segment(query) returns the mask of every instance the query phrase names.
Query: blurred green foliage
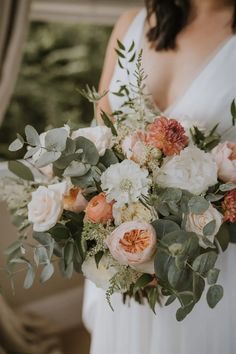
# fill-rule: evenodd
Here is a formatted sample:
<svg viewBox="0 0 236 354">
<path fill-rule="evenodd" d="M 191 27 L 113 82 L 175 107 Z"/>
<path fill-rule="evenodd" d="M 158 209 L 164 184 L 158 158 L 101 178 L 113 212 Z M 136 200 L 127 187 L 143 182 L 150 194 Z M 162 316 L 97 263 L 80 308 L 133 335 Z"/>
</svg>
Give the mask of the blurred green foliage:
<svg viewBox="0 0 236 354">
<path fill-rule="evenodd" d="M 31 124 L 40 132 L 49 126 L 59 126 L 70 120 L 81 125 L 88 125 L 93 117 L 93 108 L 75 89 L 82 88 L 87 84 L 97 87 L 102 66 L 104 59 L 105 51 L 111 28 L 93 25 L 53 23 L 35 23 L 31 24 L 22 65 L 15 91 L 11 103 L 0 130 L 0 159 L 7 159 L 16 157 L 16 155 L 8 153 L 8 145 L 15 137 L 17 132 L 22 133 L 26 124 Z"/>
</svg>

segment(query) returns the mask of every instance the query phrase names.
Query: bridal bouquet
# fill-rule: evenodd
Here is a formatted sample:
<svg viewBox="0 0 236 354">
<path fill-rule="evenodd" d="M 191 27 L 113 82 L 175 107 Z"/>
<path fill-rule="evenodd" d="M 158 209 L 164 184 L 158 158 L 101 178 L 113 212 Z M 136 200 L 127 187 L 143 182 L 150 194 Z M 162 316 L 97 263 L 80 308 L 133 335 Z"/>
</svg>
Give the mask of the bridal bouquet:
<svg viewBox="0 0 236 354">
<path fill-rule="evenodd" d="M 213 309 L 223 296 L 223 287 L 217 283 L 220 270 L 216 266 L 218 257 L 225 257 L 222 253 L 236 237 L 236 142 L 222 142 L 216 125 L 209 132 L 196 124 L 190 126 L 185 122 L 163 116 L 153 108 L 145 91 L 144 74 L 139 54 L 134 75 L 136 81 L 128 87 L 123 85 L 115 94 L 124 98 L 126 103 L 110 117 L 104 112 L 100 112 L 104 125 L 78 129 L 69 124 L 40 134 L 31 126 L 25 126 L 25 136 L 17 135 L 17 139 L 8 147 L 12 152 L 27 146 L 24 161 L 9 161 L 9 170 L 18 177 L 2 181 L 1 193 L 8 203 L 14 222 L 18 227 L 20 237 L 6 250 L 8 274 L 13 275 L 17 265 L 27 270 L 24 285 L 28 289 L 33 283 L 37 267 L 41 270 L 40 280 L 45 283 L 53 274 L 55 261 L 59 260 L 61 272 L 67 277 L 71 277 L 73 271 L 81 272 L 99 287 L 105 289 L 108 302 L 112 308 L 112 293 L 122 293 L 124 301 L 131 297 L 141 303 L 148 302 L 154 312 L 157 302 L 169 305 L 176 300 L 181 304 L 176 315 L 178 321 L 183 320 L 191 311 L 207 287 L 206 300 Z M 83 94 L 95 105 L 102 97 L 93 89 L 87 89 Z M 128 50 L 119 42 L 117 52 L 119 56 L 119 65 L 124 66 L 121 61 L 133 48 Z M 234 102 L 231 107 L 234 126 L 236 118 L 236 108 Z"/>
</svg>

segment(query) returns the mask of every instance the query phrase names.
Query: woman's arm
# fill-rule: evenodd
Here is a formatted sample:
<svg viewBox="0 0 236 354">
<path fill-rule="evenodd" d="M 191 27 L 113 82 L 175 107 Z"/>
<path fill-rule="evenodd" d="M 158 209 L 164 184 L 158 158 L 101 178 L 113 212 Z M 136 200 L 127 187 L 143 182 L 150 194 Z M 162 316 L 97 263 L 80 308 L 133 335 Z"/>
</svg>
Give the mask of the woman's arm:
<svg viewBox="0 0 236 354">
<path fill-rule="evenodd" d="M 108 89 L 113 75 L 117 59 L 117 56 L 115 50 L 117 46 L 117 39 L 122 40 L 128 29 L 130 24 L 138 13 L 139 9 L 133 9 L 123 14 L 117 22 L 114 28 L 109 41 L 106 52 L 104 64 L 100 81 L 99 86 L 99 92 L 101 93 Z M 97 109 L 98 124 L 102 124 L 100 116 L 101 109 L 102 110 L 111 115 L 112 111 L 107 94 L 99 103 Z"/>
</svg>

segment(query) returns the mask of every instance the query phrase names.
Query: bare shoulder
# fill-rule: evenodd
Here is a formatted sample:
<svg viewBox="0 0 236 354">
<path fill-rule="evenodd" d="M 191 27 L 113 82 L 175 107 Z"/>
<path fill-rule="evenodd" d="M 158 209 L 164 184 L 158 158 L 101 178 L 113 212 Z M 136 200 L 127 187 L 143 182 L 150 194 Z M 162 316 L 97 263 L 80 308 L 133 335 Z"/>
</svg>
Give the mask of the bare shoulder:
<svg viewBox="0 0 236 354">
<path fill-rule="evenodd" d="M 139 12 L 140 10 L 140 8 L 134 8 L 127 11 L 123 14 L 121 15 L 113 29 L 112 37 L 118 38 L 118 39 L 122 40 L 122 39 L 126 33 L 130 25 Z"/>
</svg>

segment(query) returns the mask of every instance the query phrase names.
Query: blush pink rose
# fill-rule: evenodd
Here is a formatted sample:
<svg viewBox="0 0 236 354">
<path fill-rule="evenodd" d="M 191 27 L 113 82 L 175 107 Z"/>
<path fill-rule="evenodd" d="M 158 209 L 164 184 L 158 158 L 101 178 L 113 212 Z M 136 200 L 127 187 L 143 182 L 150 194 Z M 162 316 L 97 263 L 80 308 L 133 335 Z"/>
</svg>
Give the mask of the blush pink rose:
<svg viewBox="0 0 236 354">
<path fill-rule="evenodd" d="M 146 136 L 143 132 L 139 131 L 135 133 L 126 137 L 123 142 L 122 145 L 122 150 L 129 160 L 130 159 L 139 164 L 144 164 L 147 158 L 147 151 L 145 142 L 146 140 Z"/>
<path fill-rule="evenodd" d="M 85 210 L 86 206 L 87 206 L 88 202 L 84 197 L 82 193 L 80 188 L 76 187 L 72 188 L 71 188 L 68 193 L 64 196 L 64 209 L 75 213 L 79 213 Z"/>
<path fill-rule="evenodd" d="M 130 221 L 122 224 L 111 233 L 106 239 L 106 243 L 112 255 L 120 264 L 124 265 L 128 265 L 137 270 L 144 273 L 154 274 L 154 263 L 153 258 L 156 250 L 156 246 L 157 242 L 156 233 L 153 227 L 149 224 L 144 222 L 136 221 Z"/>
<path fill-rule="evenodd" d="M 218 170 L 218 177 L 223 181 L 227 183 L 227 182 L 231 182 L 236 183 L 236 143 L 230 142 L 227 142 L 219 144 L 212 150 L 212 153 L 217 164 Z"/>
<path fill-rule="evenodd" d="M 95 223 L 100 223 L 105 224 L 109 221 L 113 219 L 112 209 L 113 203 L 113 202 L 109 203 L 107 202 L 105 193 L 100 193 L 100 194 L 92 198 L 89 202 L 85 210 L 85 215 L 86 219 Z"/>
</svg>

